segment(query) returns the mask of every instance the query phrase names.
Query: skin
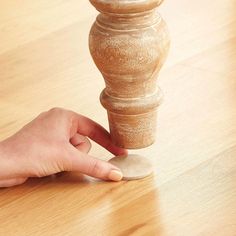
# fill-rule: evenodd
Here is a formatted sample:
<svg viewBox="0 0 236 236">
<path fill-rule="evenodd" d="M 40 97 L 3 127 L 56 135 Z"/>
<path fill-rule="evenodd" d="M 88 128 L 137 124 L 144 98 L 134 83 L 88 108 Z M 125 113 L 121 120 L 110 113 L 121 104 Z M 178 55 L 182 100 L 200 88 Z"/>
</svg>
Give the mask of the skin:
<svg viewBox="0 0 236 236">
<path fill-rule="evenodd" d="M 98 159 L 87 154 L 92 146 L 88 138 L 93 140 L 115 155 L 127 155 L 127 150 L 115 146 L 111 141 L 110 134 L 101 126 L 88 118 L 69 110 L 65 110 L 60 108 L 54 108 L 46 112 L 42 113 L 36 118 L 25 126 L 15 134 L 4 141 L 0 142 L 0 187 L 8 187 L 24 183 L 30 177 L 42 177 L 65 171 L 77 171 L 90 176 L 101 179 L 118 181 L 122 178 L 122 174 L 118 168 L 107 162 Z"/>
</svg>

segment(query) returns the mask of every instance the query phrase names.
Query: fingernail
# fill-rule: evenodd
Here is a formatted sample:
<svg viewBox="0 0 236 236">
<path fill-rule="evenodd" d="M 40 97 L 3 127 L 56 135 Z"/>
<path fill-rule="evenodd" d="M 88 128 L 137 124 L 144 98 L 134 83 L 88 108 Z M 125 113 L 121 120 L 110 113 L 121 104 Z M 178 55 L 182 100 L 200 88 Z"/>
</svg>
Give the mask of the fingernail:
<svg viewBox="0 0 236 236">
<path fill-rule="evenodd" d="M 112 170 L 109 174 L 108 178 L 113 181 L 119 181 L 123 178 L 123 174 L 118 170 Z"/>
</svg>

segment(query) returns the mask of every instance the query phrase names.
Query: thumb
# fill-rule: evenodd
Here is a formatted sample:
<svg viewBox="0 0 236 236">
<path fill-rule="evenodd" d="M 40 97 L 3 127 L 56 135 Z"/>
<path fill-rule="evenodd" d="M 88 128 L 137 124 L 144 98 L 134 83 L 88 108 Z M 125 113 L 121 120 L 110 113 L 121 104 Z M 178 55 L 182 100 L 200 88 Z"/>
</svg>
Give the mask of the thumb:
<svg viewBox="0 0 236 236">
<path fill-rule="evenodd" d="M 24 178 L 18 177 L 20 178 L 16 178 L 4 180 L 0 180 L 0 188 L 5 187 L 11 187 L 17 185 L 23 184 L 27 179 L 28 178 Z"/>
<path fill-rule="evenodd" d="M 111 164 L 105 161 L 101 160 L 100 160 L 85 153 L 81 152 L 73 147 L 70 152 L 69 155 L 72 162 L 71 169 L 68 171 L 78 171 L 89 176 L 105 180 L 120 181 L 123 177 L 122 171 L 118 169 L 118 168 Z"/>
</svg>

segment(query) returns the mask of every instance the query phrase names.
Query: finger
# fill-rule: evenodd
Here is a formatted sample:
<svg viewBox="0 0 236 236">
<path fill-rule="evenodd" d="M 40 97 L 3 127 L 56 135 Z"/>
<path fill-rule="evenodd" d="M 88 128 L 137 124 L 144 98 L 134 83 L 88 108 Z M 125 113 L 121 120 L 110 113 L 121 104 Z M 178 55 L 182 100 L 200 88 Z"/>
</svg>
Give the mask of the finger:
<svg viewBox="0 0 236 236">
<path fill-rule="evenodd" d="M 70 139 L 70 143 L 77 149 L 82 152 L 87 153 L 89 152 L 91 148 L 91 144 L 88 138 L 77 133 Z"/>
<path fill-rule="evenodd" d="M 10 187 L 22 184 L 28 179 L 26 178 L 12 178 L 14 179 L 0 180 L 0 187 Z"/>
<path fill-rule="evenodd" d="M 106 180 L 119 181 L 121 180 L 123 176 L 120 170 L 116 167 L 109 163 L 105 161 L 100 160 L 89 155 L 81 152 L 73 148 L 70 152 L 70 156 L 72 163 L 69 171 L 77 171 L 90 176 L 101 179 Z"/>
<path fill-rule="evenodd" d="M 110 134 L 105 130 L 102 126 L 88 118 L 83 116 L 76 113 L 74 113 L 73 124 L 74 127 L 76 127 L 78 133 L 83 134 L 81 135 L 87 136 L 106 149 L 115 155 L 124 155 L 128 154 L 126 149 L 115 146 L 112 142 Z"/>
</svg>

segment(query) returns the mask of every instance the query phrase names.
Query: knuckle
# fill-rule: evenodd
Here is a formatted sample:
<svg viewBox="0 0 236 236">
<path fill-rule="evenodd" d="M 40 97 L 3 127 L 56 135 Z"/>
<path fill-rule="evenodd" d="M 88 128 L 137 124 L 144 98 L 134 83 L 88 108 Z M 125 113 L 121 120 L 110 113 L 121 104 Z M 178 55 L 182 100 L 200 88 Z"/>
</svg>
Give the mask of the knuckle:
<svg viewBox="0 0 236 236">
<path fill-rule="evenodd" d="M 99 160 L 93 160 L 91 163 L 89 172 L 94 175 L 97 176 L 101 176 L 103 171 L 103 169 L 101 163 L 100 164 Z"/>
<path fill-rule="evenodd" d="M 73 112 L 70 111 L 63 108 L 58 107 L 54 107 L 52 108 L 48 111 L 48 113 L 49 115 L 54 117 L 56 116 L 66 120 L 70 121 L 71 124 L 73 120 Z"/>
<path fill-rule="evenodd" d="M 62 111 L 62 109 L 58 107 L 54 107 L 50 109 L 49 112 L 50 113 L 57 113 Z"/>
</svg>

